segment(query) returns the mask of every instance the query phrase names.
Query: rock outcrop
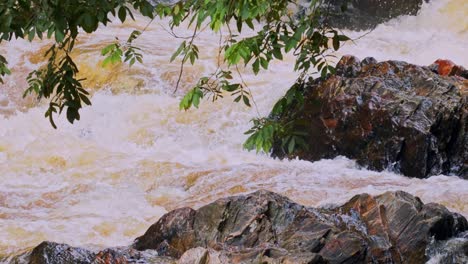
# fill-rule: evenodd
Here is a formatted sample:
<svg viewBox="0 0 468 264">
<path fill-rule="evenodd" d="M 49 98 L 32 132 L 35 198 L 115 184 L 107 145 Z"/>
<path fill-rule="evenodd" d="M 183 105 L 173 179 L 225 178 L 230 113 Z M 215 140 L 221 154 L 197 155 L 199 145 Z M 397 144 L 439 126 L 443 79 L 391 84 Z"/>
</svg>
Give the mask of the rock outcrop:
<svg viewBox="0 0 468 264">
<path fill-rule="evenodd" d="M 460 260 L 468 259 L 468 255 L 463 251 L 467 242 L 468 222 L 462 215 L 450 212 L 440 204 L 423 204 L 420 199 L 404 192 L 389 192 L 376 196 L 365 194 L 357 195 L 343 205 L 335 208 L 322 209 L 308 208 L 295 203 L 281 195 L 266 191 L 258 191 L 251 194 L 220 199 L 197 210 L 189 208 L 181 208 L 168 213 L 152 226 L 129 247 L 107 249 L 97 252 L 50 242 L 43 242 L 29 253 L 29 264 L 66 264 L 77 263 L 108 264 L 140 263 L 221 264 L 246 263 L 292 263 L 296 264 L 347 263 L 425 263 L 429 257 L 427 253 L 439 254 L 441 245 L 450 245 L 451 251 L 446 251 L 444 257 Z"/>
<path fill-rule="evenodd" d="M 290 110 L 278 119 L 289 123 L 291 116 L 304 123 L 305 140 L 310 147 L 308 151 L 294 153 L 294 156 L 313 161 L 342 155 L 355 160 L 361 165 L 373 170 L 389 169 L 407 176 L 422 178 L 437 174 L 457 175 L 468 180 L 468 80 L 463 77 L 466 72 L 463 67 L 447 66 L 446 61 L 441 61 L 429 67 L 423 67 L 399 61 L 388 61 L 378 62 L 372 58 L 367 58 L 362 61 L 352 56 L 344 56 L 336 67 L 336 73 L 324 79 L 315 79 L 304 86 L 304 106 L 298 110 Z M 272 153 L 276 156 L 283 157 L 288 156 L 277 146 Z M 446 74 L 451 76 L 442 76 L 439 72 Z"/>
<path fill-rule="evenodd" d="M 443 240 L 450 238 L 468 229 L 468 224 L 465 218 L 455 213 L 450 213 L 445 207 L 435 204 L 424 205 L 418 198 L 404 192 L 388 192 L 375 197 L 365 194 L 356 196 L 342 206 L 330 210 L 307 208 L 295 203 L 280 195 L 265 191 L 259 191 L 252 194 L 222 199 L 196 210 L 185 208 L 175 210 L 165 215 L 142 236 L 137 239 L 134 246 L 137 250 L 155 249 L 161 255 L 174 257 L 184 260 L 195 258 L 199 261 L 190 263 L 372 263 L 424 263 L 427 259 L 425 252 L 432 239 Z"/>
<path fill-rule="evenodd" d="M 326 15 L 326 22 L 334 27 L 356 30 L 363 30 L 375 28 L 377 25 L 402 15 L 416 15 L 420 9 L 424 1 L 422 0 L 390 0 L 386 1 L 378 0 L 329 0 L 324 2 L 326 3 L 325 12 L 329 15 Z M 345 10 L 342 6 L 346 6 Z"/>
</svg>

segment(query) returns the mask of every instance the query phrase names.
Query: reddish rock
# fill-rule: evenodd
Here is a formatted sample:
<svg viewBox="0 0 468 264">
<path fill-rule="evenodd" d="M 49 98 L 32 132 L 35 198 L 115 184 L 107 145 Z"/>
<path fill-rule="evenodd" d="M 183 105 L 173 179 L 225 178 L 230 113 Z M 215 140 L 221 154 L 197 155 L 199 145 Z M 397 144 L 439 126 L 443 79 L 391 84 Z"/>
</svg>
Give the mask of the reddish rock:
<svg viewBox="0 0 468 264">
<path fill-rule="evenodd" d="M 458 65 L 453 62 L 449 60 L 447 60 L 439 59 L 435 61 L 433 65 L 431 65 L 433 68 L 437 70 L 438 74 L 442 75 L 443 76 L 458 76 L 466 78 L 468 78 L 468 73 L 466 69 L 462 66 Z"/>
<path fill-rule="evenodd" d="M 372 170 L 389 170 L 412 177 L 423 178 L 438 174 L 455 175 L 468 179 L 468 80 L 453 76 L 442 76 L 436 72 L 435 66 L 423 67 L 399 61 L 388 61 L 378 62 L 372 58 L 367 58 L 362 61 L 352 56 L 344 56 L 336 66 L 336 74 L 310 81 L 303 86 L 304 103 L 299 107 L 293 106 L 273 118 L 283 124 L 300 123 L 299 131 L 305 134 L 304 139 L 309 148 L 305 150 L 298 150 L 294 153 L 290 154 L 287 148 L 279 140 L 273 144 L 273 156 L 283 158 L 299 158 L 312 161 L 343 156 L 356 160 L 358 164 Z M 444 66 L 443 61 L 439 61 L 441 70 L 455 75 L 462 68 L 458 66 Z"/>
<path fill-rule="evenodd" d="M 93 264 L 127 264 L 128 262 L 126 257 L 121 253 L 117 251 L 109 249 L 106 249 L 96 254 L 95 260 L 94 260 Z"/>
</svg>

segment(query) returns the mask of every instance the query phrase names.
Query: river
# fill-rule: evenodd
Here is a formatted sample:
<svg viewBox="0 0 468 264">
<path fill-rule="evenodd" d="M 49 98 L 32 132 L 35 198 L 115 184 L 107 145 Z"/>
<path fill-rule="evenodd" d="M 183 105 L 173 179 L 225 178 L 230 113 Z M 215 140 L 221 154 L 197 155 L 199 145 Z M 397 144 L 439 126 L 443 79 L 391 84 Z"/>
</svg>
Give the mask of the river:
<svg viewBox="0 0 468 264">
<path fill-rule="evenodd" d="M 148 21 L 139 17 L 136 22 L 116 23 L 91 35 L 81 37 L 74 54 L 87 88 L 91 89 L 93 105 L 82 110 L 82 120 L 70 126 L 63 116 L 57 119 L 58 130 L 54 130 L 44 116 L 46 102 L 38 102 L 32 97 L 22 98 L 27 73 L 43 63 L 42 55 L 49 41 L 30 42 L 17 40 L 0 45 L 0 53 L 5 54 L 14 72 L 0 89 L 0 256 L 12 254 L 34 246 L 44 240 L 68 243 L 75 246 L 116 246 L 129 244 L 167 211 L 184 206 L 198 207 L 221 197 L 266 189 L 286 195 L 298 203 L 313 206 L 341 203 L 359 193 L 377 194 L 393 190 L 403 190 L 418 196 L 425 202 L 437 202 L 468 217 L 468 182 L 457 177 L 440 175 L 424 179 L 411 179 L 389 172 L 376 172 L 358 168 L 355 162 L 344 157 L 314 162 L 277 160 L 242 149 L 250 119 L 267 114 L 275 102 L 294 81 L 293 58 L 287 56 L 285 61 L 274 63 L 269 71 L 256 76 L 249 70 L 241 71 L 252 92 L 257 107 L 249 108 L 241 104 L 235 104 L 230 96 L 215 102 L 203 101 L 199 109 L 179 112 L 178 103 L 182 94 L 203 74 L 209 73 L 216 68 L 216 56 L 219 36 L 208 31 L 202 33 L 196 42 L 201 48 L 201 61 L 185 70 L 180 91 L 173 93 L 179 69 L 178 63 L 169 63 L 169 58 L 180 41 L 166 32 L 168 21 L 154 21 L 136 44 L 144 50 L 144 64 L 129 68 L 125 64 L 102 68 L 100 49 L 113 41 L 115 36 L 125 40 L 132 30 L 144 28 Z M 404 16 L 380 25 L 371 32 L 344 32 L 358 40 L 346 44 L 337 55 L 352 54 L 362 58 L 372 56 L 379 60 L 393 58 L 427 66 L 439 58 L 448 58 L 461 65 L 468 66 L 468 2 L 464 0 L 435 0 L 425 4 L 417 17 Z M 190 35 L 190 30 L 177 29 L 179 35 Z"/>
</svg>

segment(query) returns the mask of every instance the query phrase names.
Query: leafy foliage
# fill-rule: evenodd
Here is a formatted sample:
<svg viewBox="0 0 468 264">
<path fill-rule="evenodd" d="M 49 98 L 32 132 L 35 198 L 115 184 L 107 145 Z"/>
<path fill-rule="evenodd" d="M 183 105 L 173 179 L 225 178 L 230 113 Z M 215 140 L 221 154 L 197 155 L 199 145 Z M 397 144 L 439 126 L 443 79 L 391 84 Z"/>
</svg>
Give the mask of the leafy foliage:
<svg viewBox="0 0 468 264">
<path fill-rule="evenodd" d="M 308 150 L 308 146 L 305 138 L 307 135 L 304 128 L 307 122 L 305 120 L 292 116 L 297 110 L 303 106 L 303 92 L 304 84 L 300 78 L 274 106 L 269 117 L 256 119 L 252 120 L 254 126 L 244 134 L 250 135 L 244 144 L 244 148 L 251 150 L 255 149 L 257 152 L 262 151 L 268 154 L 274 145 L 282 150 L 284 153 L 291 154 L 295 151 L 302 150 Z M 287 122 L 282 120 L 292 120 Z M 287 116 L 289 118 L 283 118 Z"/>
<path fill-rule="evenodd" d="M 75 39 L 68 38 L 62 43 L 57 45 L 53 45 L 45 54 L 50 57 L 47 66 L 38 70 L 31 72 L 27 78 L 29 87 L 25 92 L 24 96 L 33 92 L 37 94 L 39 99 L 43 97 L 48 98 L 52 97 L 45 115 L 55 129 L 56 127 L 53 117 L 54 113 L 61 113 L 66 106 L 66 114 L 67 118 L 70 123 L 80 119 L 79 109 L 82 109 L 82 104 L 91 105 L 91 103 L 87 96 L 89 94 L 82 86 L 81 81 L 74 78 L 79 70 L 68 53 L 73 49 Z M 57 55 L 59 50 L 65 51 L 65 55 L 61 56 Z"/>
<path fill-rule="evenodd" d="M 72 123 L 80 118 L 79 111 L 83 105 L 91 104 L 80 82 L 76 77 L 79 70 L 69 55 L 80 30 L 89 33 L 95 32 L 100 24 L 105 25 L 110 22 L 109 16 L 118 17 L 122 22 L 133 17 L 132 10 L 136 10 L 144 16 L 151 17 L 170 18 L 171 29 L 186 23 L 193 29 L 193 35 L 182 42 L 171 57 L 171 62 L 179 58 L 181 64 L 179 78 L 175 90 L 177 90 L 186 63 L 194 64 L 199 57 L 199 47 L 194 43 L 198 33 L 208 27 L 214 32 L 226 37 L 220 39 L 217 69 L 211 74 L 201 78 L 198 82 L 181 100 L 180 109 L 187 110 L 193 106 L 198 107 L 202 99 L 207 98 L 214 100 L 230 94 L 235 102 L 241 102 L 250 107 L 252 98 L 247 85 L 238 69 L 239 64 L 250 67 L 255 74 L 268 69 L 273 60 L 283 60 L 284 54 L 292 52 L 296 59 L 294 70 L 298 72 L 298 80 L 286 94 L 274 107 L 270 117 L 253 119 L 253 128 L 245 133 L 249 135 L 244 147 L 268 153 L 274 144 L 278 144 L 288 153 L 307 148 L 301 129 L 300 121 L 292 123 L 281 123 L 281 116 L 289 114 L 288 109 L 302 106 L 302 89 L 304 81 L 314 73 L 319 73 L 322 78 L 335 71 L 328 60 L 333 57 L 329 50 L 338 50 L 347 37 L 323 23 L 323 17 L 327 15 L 324 0 L 312 0 L 309 9 L 300 16 L 290 15 L 289 6 L 296 4 L 294 0 L 182 0 L 174 3 L 160 2 L 152 6 L 148 0 L 18 0 L 0 2 L 0 41 L 8 41 L 14 38 L 23 38 L 32 40 L 36 37 L 55 38 L 56 43 L 47 51 L 48 65 L 31 73 L 28 78 L 29 87 L 24 94 L 36 93 L 39 98 L 50 98 L 51 102 L 46 114 L 54 128 L 53 113 L 61 113 L 66 107 L 67 119 Z M 104 57 L 103 65 L 127 62 L 130 66 L 138 62 L 142 63 L 142 52 L 133 42 L 143 33 L 135 30 L 125 43 L 118 39 L 101 50 Z M 0 78 L 9 73 L 5 58 L 0 55 Z M 248 37 L 241 35 L 247 27 L 256 33 Z"/>
<path fill-rule="evenodd" d="M 109 64 L 114 64 L 123 62 L 128 62 L 130 66 L 134 65 L 138 61 L 139 63 L 143 63 L 143 56 L 141 53 L 141 49 L 133 44 L 133 41 L 137 39 L 142 33 L 138 30 L 134 30 L 130 35 L 128 39 L 124 44 L 120 44 L 118 37 L 115 42 L 103 48 L 101 52 L 102 56 L 106 56 L 102 64 L 103 67 L 105 67 Z"/>
<path fill-rule="evenodd" d="M 219 65 L 215 72 L 208 76 L 201 78 L 197 85 L 184 96 L 180 104 L 180 108 L 186 110 L 192 106 L 198 107 L 201 99 L 209 95 L 214 101 L 225 93 L 230 93 L 235 96 L 234 102 L 243 101 L 247 106 L 251 106 L 250 99 L 251 95 L 247 91 L 247 84 L 243 82 L 233 82 L 233 70 L 237 73 L 242 81 L 242 77 L 236 66 L 241 63 L 247 67 L 251 67 L 254 74 L 258 74 L 261 70 L 267 70 L 272 60 L 282 60 L 285 53 L 292 52 L 296 59 L 294 70 L 298 72 L 298 79 L 285 96 L 278 101 L 269 117 L 253 119 L 253 128 L 245 133 L 250 136 L 244 144 L 245 149 L 261 151 L 269 153 L 275 143 L 286 152 L 291 154 L 297 150 L 306 150 L 307 146 L 302 129 L 304 121 L 298 120 L 288 123 L 282 123 L 279 117 L 289 114 L 294 107 L 301 107 L 303 99 L 302 92 L 303 82 L 317 72 L 323 79 L 330 73 L 334 73 L 335 69 L 329 63 L 329 59 L 334 57 L 330 51 L 339 49 L 342 42 L 349 40 L 346 36 L 322 23 L 323 16 L 327 16 L 323 1 L 317 0 L 313 1 L 307 13 L 300 17 L 290 16 L 288 7 L 296 2 L 288 0 L 273 1 L 259 0 L 225 0 L 217 1 L 190 0 L 179 2 L 171 6 L 160 4 L 156 7 L 157 12 L 160 17 L 171 17 L 171 27 L 180 26 L 182 22 L 187 21 L 194 29 L 193 37 L 188 41 L 184 41 L 173 54 L 171 61 L 178 57 L 182 57 L 182 66 L 189 57 L 192 64 L 198 57 L 198 48 L 193 44 L 197 30 L 201 30 L 206 23 L 216 33 L 227 29 L 228 34 L 224 42 L 220 42 L 220 56 L 227 67 L 223 68 Z M 242 37 L 241 33 L 245 25 L 252 30 L 258 30 L 253 36 Z M 231 29 L 231 24 L 235 24 L 237 32 Z"/>
<path fill-rule="evenodd" d="M 99 24 L 106 25 L 111 22 L 109 15 L 118 16 L 123 23 L 128 17 L 133 17 L 131 7 L 144 15 L 153 18 L 154 8 L 147 0 L 92 0 L 88 1 L 80 0 L 7 0 L 0 3 L 0 42 L 9 41 L 14 38 L 22 38 L 31 41 L 35 38 L 54 38 L 56 43 L 52 45 L 45 55 L 48 59 L 47 65 L 29 74 L 28 80 L 29 86 L 24 94 L 36 93 L 39 99 L 43 98 L 50 99 L 49 107 L 45 114 L 49 119 L 53 127 L 56 128 L 53 117 L 54 113 L 61 113 L 65 108 L 68 121 L 72 123 L 80 118 L 79 110 L 85 105 L 91 104 L 87 96 L 88 92 L 82 87 L 81 80 L 77 79 L 78 68 L 70 55 L 81 29 L 88 34 L 97 30 Z M 142 56 L 136 47 L 128 44 L 123 55 L 125 60 L 132 64 L 136 61 L 142 61 Z M 0 56 L 0 82 L 4 81 L 1 77 L 10 73 L 5 57 Z M 131 42 L 139 35 L 135 33 L 130 36 Z M 119 53 L 118 46 L 108 49 Z M 112 59 L 116 60 L 115 54 Z"/>
</svg>

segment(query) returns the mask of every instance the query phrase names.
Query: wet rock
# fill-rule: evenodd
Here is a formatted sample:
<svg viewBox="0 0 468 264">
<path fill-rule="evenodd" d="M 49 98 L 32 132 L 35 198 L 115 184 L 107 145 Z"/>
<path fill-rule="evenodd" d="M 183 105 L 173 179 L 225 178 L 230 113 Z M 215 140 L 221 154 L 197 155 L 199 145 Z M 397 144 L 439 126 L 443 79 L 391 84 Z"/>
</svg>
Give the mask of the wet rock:
<svg viewBox="0 0 468 264">
<path fill-rule="evenodd" d="M 326 10 L 329 10 L 326 22 L 334 27 L 356 30 L 363 30 L 375 28 L 376 26 L 393 18 L 404 15 L 416 15 L 420 9 L 424 1 L 422 0 L 391 0 L 387 1 L 375 0 L 329 0 L 327 3 Z"/>
<path fill-rule="evenodd" d="M 350 214 L 353 210 L 358 213 L 361 220 L 365 225 L 369 236 L 377 237 L 388 240 L 390 247 L 382 248 L 379 245 L 371 244 L 371 248 L 380 252 L 389 253 L 387 254 L 377 254 L 378 259 L 382 261 L 390 256 L 404 263 L 423 263 L 427 260 L 425 254 L 427 248 L 433 238 L 437 240 L 445 240 L 454 236 L 467 228 L 465 218 L 455 221 L 459 216 L 448 211 L 444 206 L 432 203 L 424 205 L 418 198 L 402 191 L 388 192 L 378 196 L 373 197 L 366 194 L 356 196 L 340 208 L 340 212 L 342 212 Z M 463 222 L 460 229 L 458 221 Z"/>
<path fill-rule="evenodd" d="M 179 264 L 229 264 L 229 258 L 221 253 L 212 249 L 204 248 L 200 247 L 190 249 L 183 254 L 181 258 L 176 262 Z"/>
<path fill-rule="evenodd" d="M 196 211 L 190 208 L 181 208 L 173 211 L 169 214 L 164 215 L 157 223 L 151 226 L 144 236 L 139 238 L 137 243 L 135 245 L 135 249 L 140 250 L 153 249 L 157 250 L 160 255 L 169 256 L 180 258 L 184 252 L 193 247 L 197 243 L 195 235 L 194 224 Z"/>
<path fill-rule="evenodd" d="M 165 264 L 175 264 L 176 260 L 172 258 L 158 256 L 157 251 L 139 251 L 129 247 L 111 248 L 105 249 L 96 253 L 90 250 L 76 247 L 72 247 L 66 244 L 60 244 L 52 242 L 42 242 L 29 253 L 23 254 L 6 262 L 6 263 L 19 264 L 25 263 L 36 264 L 117 264 L 140 263 Z"/>
<path fill-rule="evenodd" d="M 449 60 L 446 60 L 440 59 L 433 62 L 435 63 L 429 66 L 429 67 L 440 75 L 447 76 L 459 76 L 464 78 L 468 78 L 468 70 L 463 67 L 463 66 L 455 64 L 455 63 Z"/>
<path fill-rule="evenodd" d="M 433 241 L 426 252 L 429 258 L 428 264 L 433 264 L 440 263 L 449 264 L 468 263 L 468 231 L 456 237 L 445 241 Z"/>
<path fill-rule="evenodd" d="M 361 165 L 377 171 L 388 169 L 412 177 L 422 178 L 437 174 L 457 175 L 468 180 L 468 106 L 467 102 L 468 88 L 468 81 L 460 76 L 442 76 L 432 67 L 423 67 L 399 61 L 388 61 L 378 62 L 370 57 L 361 61 L 351 56 L 344 56 L 337 66 L 337 73 L 326 78 L 313 80 L 304 86 L 304 106 L 298 110 L 292 108 L 277 119 L 286 122 L 294 120 L 301 121 L 305 126 L 300 129 L 307 134 L 305 139 L 310 147 L 308 151 L 297 152 L 290 156 L 313 161 L 342 155 L 355 160 Z M 276 144 L 273 151 L 274 156 L 287 157 L 283 149 Z"/>
<path fill-rule="evenodd" d="M 375 197 L 365 194 L 356 196 L 342 206 L 332 209 L 319 209 L 307 208 L 291 201 L 287 198 L 267 191 L 259 191 L 248 195 L 232 197 L 218 200 L 197 210 L 185 208 L 173 211 L 165 215 L 142 236 L 136 239 L 134 246 L 137 250 L 155 249 L 162 255 L 179 258 L 182 263 L 368 263 L 372 262 L 387 263 L 423 263 L 427 261 L 426 250 L 432 240 L 438 241 L 451 238 L 467 229 L 466 219 L 457 214 L 450 213 L 445 207 L 435 204 L 424 204 L 416 197 L 404 192 L 388 192 Z"/>
<path fill-rule="evenodd" d="M 43 242 L 33 249 L 30 258 L 30 264 L 87 264 L 91 263 L 94 259 L 95 255 L 90 251 L 85 249 L 72 247 L 66 244 L 60 244 L 52 242 Z"/>
</svg>

